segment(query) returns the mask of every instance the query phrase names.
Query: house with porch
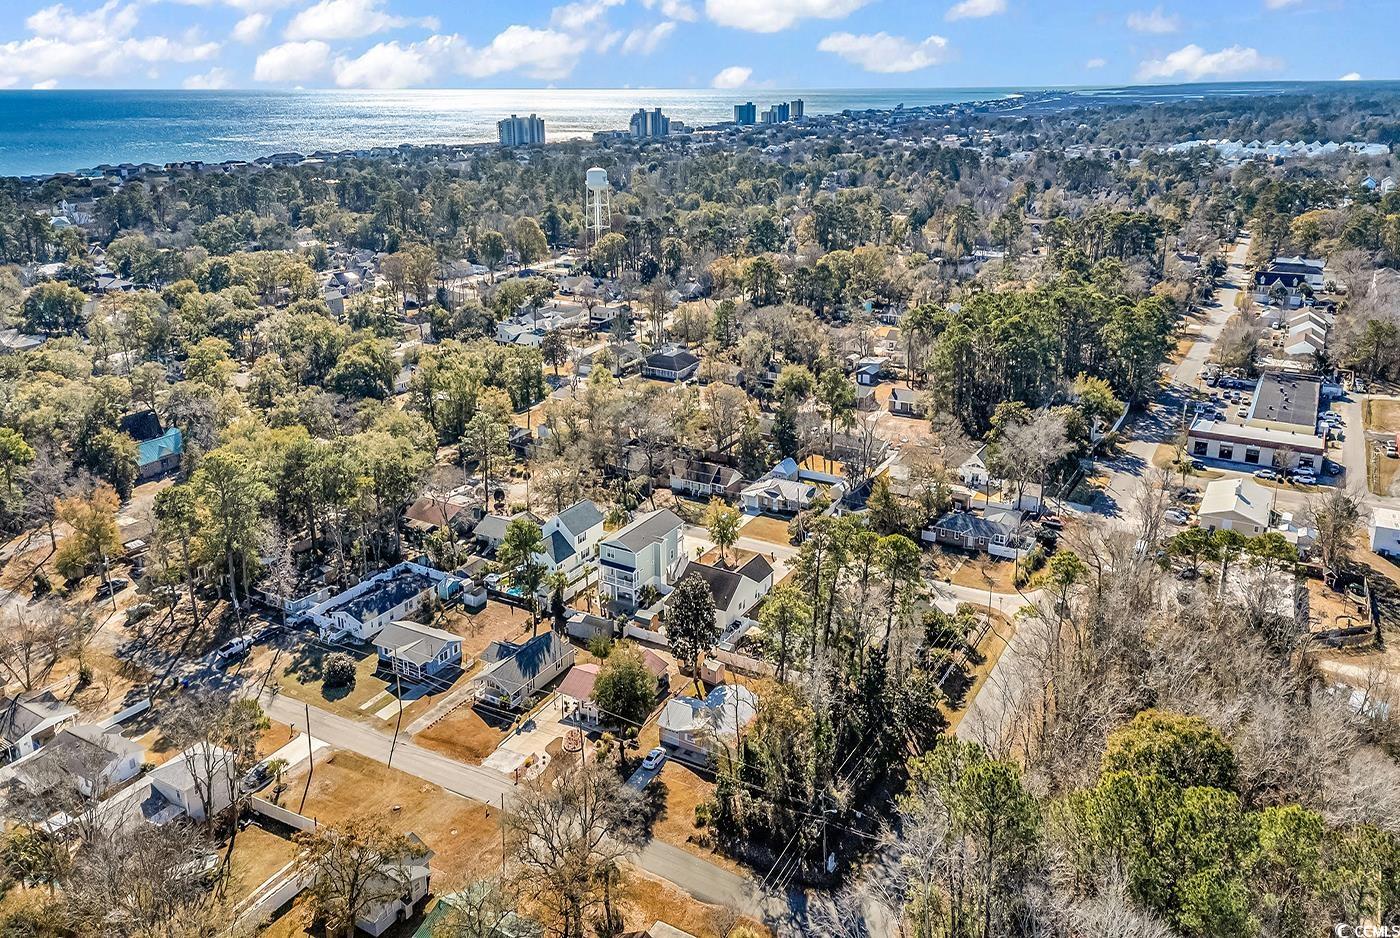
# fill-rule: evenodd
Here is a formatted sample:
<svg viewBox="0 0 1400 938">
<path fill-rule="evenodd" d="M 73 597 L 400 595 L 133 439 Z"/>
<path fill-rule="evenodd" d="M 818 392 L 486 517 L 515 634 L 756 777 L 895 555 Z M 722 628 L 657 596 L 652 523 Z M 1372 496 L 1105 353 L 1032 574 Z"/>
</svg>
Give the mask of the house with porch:
<svg viewBox="0 0 1400 938">
<path fill-rule="evenodd" d="M 3 761 L 11 761 L 24 757 L 50 741 L 65 727 L 75 722 L 79 712 L 77 708 L 58 700 L 50 691 L 20 693 L 14 696 L 0 695 L 0 743 L 3 747 Z"/>
<path fill-rule="evenodd" d="M 668 701 L 659 719 L 660 742 L 678 759 L 704 766 L 712 765 L 716 756 L 723 748 L 735 746 L 739 733 L 756 718 L 758 697 L 745 685 L 722 684 L 713 688 L 704 698 L 678 697 Z"/>
<path fill-rule="evenodd" d="M 500 640 L 492 643 L 482 655 L 485 666 L 481 672 L 472 678 L 470 685 L 477 700 L 493 706 L 513 710 L 520 710 L 551 681 L 574 665 L 575 649 L 561 633 L 550 630 L 519 644 Z"/>
<path fill-rule="evenodd" d="M 684 555 L 684 520 L 670 509 L 661 509 L 639 517 L 599 543 L 600 593 L 604 601 L 631 608 L 638 605 L 641 592 L 648 586 L 660 589 L 673 583 Z"/>
<path fill-rule="evenodd" d="M 411 682 L 418 682 L 437 675 L 441 672 L 460 669 L 462 662 L 461 639 L 454 633 L 412 621 L 395 621 L 383 627 L 373 639 L 381 667 Z"/>
<path fill-rule="evenodd" d="M 693 574 L 699 576 L 709 587 L 714 599 L 716 623 L 722 633 L 737 620 L 749 612 L 771 591 L 773 583 L 773 569 L 766 557 L 756 554 L 738 568 L 730 569 L 693 560 L 686 562 L 677 578 L 677 582 Z"/>
<path fill-rule="evenodd" d="M 566 600 L 571 599 L 591 581 L 592 561 L 604 532 L 604 514 L 591 499 L 582 499 L 547 520 L 541 528 L 544 552 L 534 558 L 551 572 L 562 572 L 568 579 L 564 594 Z"/>
<path fill-rule="evenodd" d="M 1008 508 L 990 508 L 980 513 L 969 510 L 956 510 L 946 513 L 921 533 L 921 540 L 964 549 L 985 552 L 998 557 L 1015 560 L 1028 545 L 1028 539 L 1021 534 L 1024 515 L 1020 510 Z"/>
<path fill-rule="evenodd" d="M 371 577 L 311 608 L 306 615 L 319 627 L 322 638 L 331 639 L 349 636 L 358 641 L 367 641 L 373 638 L 389 623 L 410 618 L 436 597 L 446 600 L 451 590 L 447 573 L 412 562 L 404 562 Z"/>
</svg>

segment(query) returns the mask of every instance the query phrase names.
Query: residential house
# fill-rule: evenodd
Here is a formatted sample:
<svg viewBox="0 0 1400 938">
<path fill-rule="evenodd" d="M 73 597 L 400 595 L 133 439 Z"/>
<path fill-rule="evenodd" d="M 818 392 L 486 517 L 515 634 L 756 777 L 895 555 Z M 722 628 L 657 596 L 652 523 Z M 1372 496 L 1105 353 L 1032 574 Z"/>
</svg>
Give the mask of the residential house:
<svg viewBox="0 0 1400 938">
<path fill-rule="evenodd" d="M 684 557 L 684 520 L 670 509 L 662 509 L 641 516 L 599 543 L 599 561 L 601 572 L 600 592 L 604 601 L 630 607 L 638 605 L 641 592 L 649 586 L 659 589 L 675 582 L 675 576 Z"/>
<path fill-rule="evenodd" d="M 195 745 L 154 769 L 133 793 L 139 800 L 140 815 L 148 822 L 160 827 L 182 818 L 200 822 L 218 814 L 230 805 L 239 780 L 234 777 L 234 760 L 228 752 L 214 745 Z"/>
<path fill-rule="evenodd" d="M 857 411 L 867 413 L 879 410 L 879 404 L 875 386 L 857 386 L 855 405 Z"/>
<path fill-rule="evenodd" d="M 1027 546 L 1027 539 L 1022 536 L 1023 512 L 1007 508 L 989 508 L 981 513 L 965 510 L 957 510 L 946 513 L 920 535 L 923 540 L 971 550 L 984 551 L 995 556 L 1006 558 L 1018 557 L 1021 550 Z"/>
<path fill-rule="evenodd" d="M 374 638 L 380 666 L 412 682 L 420 681 L 446 671 L 461 668 L 462 660 L 461 639 L 456 634 L 412 621 L 395 621 L 383 627 Z"/>
<path fill-rule="evenodd" d="M 77 708 L 59 701 L 50 691 L 24 693 L 14 696 L 0 695 L 0 743 L 3 747 L 3 761 L 12 761 L 29 754 L 55 737 L 61 729 L 75 722 L 78 712 Z"/>
<path fill-rule="evenodd" d="M 1400 558 L 1400 510 L 1389 508 L 1374 508 L 1369 523 L 1369 539 L 1370 549 L 1378 554 L 1393 558 Z"/>
<path fill-rule="evenodd" d="M 816 485 L 791 477 L 770 474 L 746 486 L 740 493 L 740 506 L 743 511 L 753 514 L 767 513 L 796 514 L 810 505 L 816 498 L 820 491 Z"/>
<path fill-rule="evenodd" d="M 632 373 L 640 371 L 647 356 L 645 351 L 640 344 L 634 341 L 620 343 L 610 343 L 591 357 L 583 357 L 576 361 L 576 372 L 581 377 L 587 377 L 595 366 L 607 367 L 615 377 L 620 378 Z"/>
<path fill-rule="evenodd" d="M 71 784 L 85 797 L 95 797 L 137 775 L 141 769 L 145 751 L 143 746 L 122 736 L 117 730 L 96 725 L 75 723 L 60 730 L 52 741 L 15 766 L 16 773 L 30 790 L 40 791 L 50 789 L 60 781 Z"/>
<path fill-rule="evenodd" d="M 550 630 L 519 644 L 503 641 L 494 641 L 481 656 L 486 665 L 481 672 L 472 678 L 471 685 L 477 699 L 492 706 L 515 710 L 520 709 L 548 683 L 574 665 L 575 649 L 560 633 Z"/>
<path fill-rule="evenodd" d="M 426 534 L 441 528 L 451 527 L 460 537 L 468 536 L 480 516 L 480 506 L 462 499 L 447 497 L 422 496 L 415 500 L 405 512 L 405 528 L 417 534 Z"/>
<path fill-rule="evenodd" d="M 601 711 L 593 698 L 593 692 L 601 667 L 595 663 L 573 665 L 559 686 L 558 691 L 567 709 L 571 710 L 574 718 L 586 724 L 594 726 L 609 723 L 608 715 Z M 656 680 L 658 697 L 664 695 L 669 687 L 668 667 L 664 658 L 649 649 L 641 648 L 643 664 Z"/>
<path fill-rule="evenodd" d="M 1273 492 L 1250 477 L 1214 480 L 1207 484 L 1197 512 L 1200 526 L 1208 531 L 1231 530 L 1247 536 L 1258 536 L 1269 530 Z"/>
<path fill-rule="evenodd" d="M 714 599 L 716 623 L 722 632 L 753 609 L 772 589 L 773 567 L 763 555 L 756 554 L 739 567 L 733 570 L 692 560 L 686 563 L 677 578 L 677 582 L 693 574 L 699 576 L 709 587 Z"/>
<path fill-rule="evenodd" d="M 347 635 L 359 641 L 367 641 L 373 638 L 389 623 L 409 618 L 423 608 L 435 594 L 445 599 L 449 588 L 446 573 L 411 562 L 403 562 L 361 582 L 313 607 L 307 615 L 319 628 L 323 638 L 336 638 Z"/>
<path fill-rule="evenodd" d="M 875 386 L 881 382 L 887 362 L 886 358 L 878 356 L 871 356 L 856 359 L 852 368 L 852 373 L 858 385 L 867 386 Z"/>
<path fill-rule="evenodd" d="M 925 407 L 922 399 L 923 395 L 912 389 L 895 385 L 892 389 L 888 402 L 888 408 L 891 414 L 909 417 L 923 417 L 925 413 Z"/>
<path fill-rule="evenodd" d="M 670 477 L 670 488 L 677 493 L 699 498 L 720 497 L 728 499 L 737 496 L 743 485 L 742 475 L 737 469 L 697 459 L 678 459 L 673 462 Z"/>
<path fill-rule="evenodd" d="M 983 445 L 963 461 L 957 468 L 956 472 L 959 479 L 963 485 L 970 489 L 984 489 L 990 485 L 992 481 L 988 467 L 989 454 L 987 445 Z"/>
<path fill-rule="evenodd" d="M 413 848 L 409 857 L 379 871 L 369 881 L 365 890 L 372 895 L 386 895 L 398 889 L 403 891 L 392 897 L 372 900 L 364 905 L 357 914 L 355 924 L 357 928 L 377 938 L 393 926 L 413 918 L 419 905 L 431 891 L 431 861 L 436 854 L 414 833 L 409 833 L 407 837 Z"/>
<path fill-rule="evenodd" d="M 591 563 L 604 532 L 604 514 L 591 499 L 582 499 L 546 521 L 542 527 L 543 553 L 535 558 L 551 572 L 562 572 L 568 580 L 564 593 L 566 600 L 570 599 L 588 584 L 593 567 Z"/>
<path fill-rule="evenodd" d="M 0 355 L 16 354 L 37 349 L 47 341 L 47 337 L 41 335 L 24 333 L 14 328 L 0 329 Z"/>
<path fill-rule="evenodd" d="M 661 744 L 671 750 L 677 758 L 703 765 L 711 765 L 721 748 L 735 745 L 739 734 L 756 717 L 757 697 L 747 686 L 734 684 L 722 684 L 713 688 L 705 698 L 679 697 L 668 701 L 658 721 Z"/>
<path fill-rule="evenodd" d="M 642 373 L 644 377 L 674 382 L 687 380 L 695 374 L 699 367 L 700 361 L 698 357 L 688 350 L 678 345 L 667 345 L 658 349 L 646 357 L 642 365 Z"/>
<path fill-rule="evenodd" d="M 495 514 L 490 514 L 483 517 L 472 530 L 472 536 L 480 545 L 485 552 L 489 553 L 497 549 L 503 540 L 508 526 L 510 522 L 519 518 L 526 518 L 538 525 L 540 520 L 528 512 L 520 512 L 509 517 Z"/>
</svg>

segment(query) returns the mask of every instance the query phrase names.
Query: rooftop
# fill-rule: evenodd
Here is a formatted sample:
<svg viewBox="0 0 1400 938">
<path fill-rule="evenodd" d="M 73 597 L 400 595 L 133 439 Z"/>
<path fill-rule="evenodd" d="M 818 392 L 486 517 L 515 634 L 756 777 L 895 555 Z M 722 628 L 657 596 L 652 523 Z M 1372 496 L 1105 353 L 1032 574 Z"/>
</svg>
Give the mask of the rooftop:
<svg viewBox="0 0 1400 938">
<path fill-rule="evenodd" d="M 607 543 L 635 552 L 664 539 L 672 530 L 683 528 L 684 522 L 679 515 L 669 509 L 660 509 L 635 520 L 606 539 Z"/>
<path fill-rule="evenodd" d="M 374 644 L 379 648 L 386 649 L 395 657 L 414 664 L 422 665 L 434 660 L 445 647 L 461 640 L 456 634 L 412 621 L 398 621 L 385 626 L 374 639 Z"/>
<path fill-rule="evenodd" d="M 1317 379 L 1271 372 L 1260 377 L 1248 414 L 1248 421 L 1280 422 L 1312 429 L 1317 421 L 1320 398 L 1320 383 Z"/>
<path fill-rule="evenodd" d="M 403 569 L 363 593 L 339 605 L 327 610 L 327 614 L 342 612 L 361 622 L 374 618 L 397 607 L 410 598 L 433 587 L 432 579 L 414 570 Z"/>
</svg>

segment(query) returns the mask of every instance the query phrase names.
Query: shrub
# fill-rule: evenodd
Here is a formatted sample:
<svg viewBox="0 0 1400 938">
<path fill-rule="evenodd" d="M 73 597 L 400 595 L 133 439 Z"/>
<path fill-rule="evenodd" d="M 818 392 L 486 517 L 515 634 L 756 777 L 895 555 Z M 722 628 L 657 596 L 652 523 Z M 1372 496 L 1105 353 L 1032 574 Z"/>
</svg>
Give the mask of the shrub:
<svg viewBox="0 0 1400 938">
<path fill-rule="evenodd" d="M 607 635 L 599 633 L 591 637 L 588 642 L 588 650 L 595 657 L 601 659 L 606 659 L 611 652 L 613 644 L 612 638 Z"/>
<path fill-rule="evenodd" d="M 335 652 L 326 657 L 323 667 L 323 682 L 326 687 L 343 687 L 354 686 L 356 679 L 356 666 L 354 661 L 348 654 L 341 652 Z"/>
</svg>

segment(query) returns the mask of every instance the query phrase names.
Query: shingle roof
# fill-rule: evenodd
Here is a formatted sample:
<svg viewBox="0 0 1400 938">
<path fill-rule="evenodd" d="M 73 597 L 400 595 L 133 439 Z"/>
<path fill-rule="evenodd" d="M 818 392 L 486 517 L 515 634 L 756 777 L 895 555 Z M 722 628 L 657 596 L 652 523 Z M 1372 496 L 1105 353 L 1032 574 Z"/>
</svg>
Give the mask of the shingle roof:
<svg viewBox="0 0 1400 938">
<path fill-rule="evenodd" d="M 493 664 L 482 672 L 481 678 L 489 677 L 499 685 L 512 691 L 527 684 L 546 667 L 564 656 L 568 648 L 567 642 L 557 633 L 552 630 L 536 636 L 522 644 L 501 641 L 493 642 L 482 657 Z"/>
<path fill-rule="evenodd" d="M 434 660 L 442 649 L 455 642 L 460 642 L 460 637 L 453 633 L 411 621 L 400 621 L 387 624 L 373 640 L 377 647 L 389 650 L 392 656 L 420 666 Z"/>
<path fill-rule="evenodd" d="M 77 714 L 77 709 L 58 700 L 52 693 L 44 692 L 25 699 L 0 696 L 0 739 L 12 744 L 18 741 L 47 721 Z"/>
<path fill-rule="evenodd" d="M 636 551 L 664 538 L 672 530 L 685 524 L 682 518 L 670 509 L 661 509 L 635 520 L 606 540 L 608 543 L 615 544 L 631 551 Z"/>
<path fill-rule="evenodd" d="M 604 514 L 591 499 L 582 499 L 559 513 L 558 518 L 561 526 L 576 537 L 603 522 Z"/>
</svg>

